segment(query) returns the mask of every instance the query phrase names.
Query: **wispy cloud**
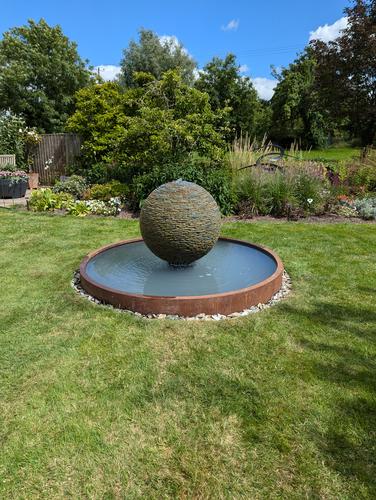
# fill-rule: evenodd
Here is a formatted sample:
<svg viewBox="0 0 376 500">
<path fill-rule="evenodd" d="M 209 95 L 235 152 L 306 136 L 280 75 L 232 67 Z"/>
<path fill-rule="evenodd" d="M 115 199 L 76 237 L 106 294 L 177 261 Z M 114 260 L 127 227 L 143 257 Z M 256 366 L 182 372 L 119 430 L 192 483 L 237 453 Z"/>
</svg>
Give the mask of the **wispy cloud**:
<svg viewBox="0 0 376 500">
<path fill-rule="evenodd" d="M 94 68 L 94 72 L 100 75 L 105 81 L 109 81 L 113 80 L 119 75 L 121 70 L 120 66 L 112 65 L 100 65 L 95 67 Z"/>
<path fill-rule="evenodd" d="M 255 88 L 260 98 L 266 100 L 270 100 L 274 94 L 274 90 L 278 82 L 275 80 L 262 77 L 255 77 L 257 78 L 252 78 L 252 81 Z"/>
<path fill-rule="evenodd" d="M 239 72 L 241 73 L 245 73 L 249 71 L 249 66 L 248 68 L 247 64 L 242 64 L 239 68 Z"/>
<path fill-rule="evenodd" d="M 334 40 L 340 36 L 342 30 L 346 28 L 348 24 L 348 17 L 343 17 L 334 23 L 330 25 L 326 24 L 324 26 L 320 26 L 315 30 L 310 32 L 309 41 L 320 40 L 326 43 Z"/>
<path fill-rule="evenodd" d="M 238 19 L 232 19 L 226 24 L 228 25 L 224 25 L 220 28 L 224 31 L 236 31 L 238 28 L 240 23 Z"/>
</svg>

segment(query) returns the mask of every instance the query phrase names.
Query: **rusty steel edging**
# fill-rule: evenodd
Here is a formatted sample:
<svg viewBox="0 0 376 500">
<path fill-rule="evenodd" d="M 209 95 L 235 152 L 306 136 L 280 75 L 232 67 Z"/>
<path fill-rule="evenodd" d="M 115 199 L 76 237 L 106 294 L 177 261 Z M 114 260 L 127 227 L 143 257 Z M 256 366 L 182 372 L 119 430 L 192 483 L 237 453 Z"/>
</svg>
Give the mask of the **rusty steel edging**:
<svg viewBox="0 0 376 500">
<path fill-rule="evenodd" d="M 270 277 L 255 285 L 237 290 L 223 293 L 199 296 L 151 296 L 124 292 L 101 285 L 90 279 L 86 272 L 86 266 L 91 259 L 100 253 L 111 248 L 119 246 L 143 241 L 142 238 L 138 238 L 122 241 L 104 246 L 88 254 L 82 261 L 80 267 L 80 276 L 81 284 L 85 291 L 94 297 L 114 306 L 143 314 L 164 314 L 191 317 L 202 313 L 210 315 L 219 314 L 226 315 L 236 312 L 240 312 L 252 306 L 267 302 L 282 286 L 283 264 L 278 255 L 268 248 L 241 240 L 232 239 L 223 237 L 219 239 L 255 248 L 271 256 L 278 263 L 275 271 Z"/>
</svg>

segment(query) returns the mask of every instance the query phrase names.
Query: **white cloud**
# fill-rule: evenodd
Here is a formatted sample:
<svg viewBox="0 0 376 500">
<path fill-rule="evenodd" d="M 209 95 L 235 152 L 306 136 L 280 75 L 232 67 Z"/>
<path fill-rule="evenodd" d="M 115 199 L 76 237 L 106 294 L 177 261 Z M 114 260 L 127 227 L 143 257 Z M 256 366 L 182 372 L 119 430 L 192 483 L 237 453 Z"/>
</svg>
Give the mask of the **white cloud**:
<svg viewBox="0 0 376 500">
<path fill-rule="evenodd" d="M 255 88 L 260 98 L 266 100 L 270 100 L 274 94 L 274 90 L 278 82 L 275 80 L 262 77 L 255 77 L 257 78 L 252 78 L 252 81 Z"/>
<path fill-rule="evenodd" d="M 239 72 L 241 73 L 245 73 L 249 71 L 249 66 L 248 68 L 247 64 L 244 64 L 239 67 Z"/>
<path fill-rule="evenodd" d="M 191 57 L 192 58 L 191 53 L 190 55 L 188 51 L 184 46 L 183 48 L 182 46 L 178 39 L 175 35 L 162 35 L 160 36 L 159 37 L 160 43 L 164 46 L 169 46 L 171 51 L 174 52 L 179 46 L 182 47 L 182 51 L 185 54 Z"/>
<path fill-rule="evenodd" d="M 94 67 L 94 72 L 98 74 L 99 73 L 102 78 L 106 81 L 110 81 L 115 79 L 119 74 L 121 70 L 120 66 L 110 65 L 102 65 Z"/>
<path fill-rule="evenodd" d="M 318 27 L 315 31 L 311 31 L 310 34 L 309 41 L 316 40 L 320 40 L 326 43 L 334 40 L 340 36 L 342 30 L 346 28 L 348 24 L 348 17 L 343 17 L 334 23 L 330 25 L 326 24 L 323 26 Z"/>
<path fill-rule="evenodd" d="M 197 80 L 200 76 L 200 75 L 204 73 L 204 71 L 200 69 L 196 68 L 193 69 L 193 74 L 194 80 Z"/>
<path fill-rule="evenodd" d="M 175 49 L 179 47 L 179 44 L 180 46 L 178 38 L 174 35 L 160 35 L 159 38 L 161 45 L 166 46 L 170 46 L 172 50 L 177 50 Z"/>
<path fill-rule="evenodd" d="M 236 31 L 238 28 L 240 23 L 238 19 L 233 19 L 229 21 L 227 25 L 221 27 L 222 30 L 225 31 Z"/>
</svg>

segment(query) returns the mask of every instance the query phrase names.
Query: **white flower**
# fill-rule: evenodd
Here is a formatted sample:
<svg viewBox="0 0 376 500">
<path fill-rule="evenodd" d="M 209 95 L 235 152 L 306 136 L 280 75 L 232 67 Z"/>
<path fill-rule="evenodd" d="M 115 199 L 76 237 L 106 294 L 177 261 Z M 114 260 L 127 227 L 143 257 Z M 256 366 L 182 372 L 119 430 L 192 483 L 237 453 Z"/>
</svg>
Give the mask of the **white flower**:
<svg viewBox="0 0 376 500">
<path fill-rule="evenodd" d="M 310 205 L 311 204 L 313 203 L 313 199 L 312 198 L 308 198 L 307 201 Z"/>
</svg>

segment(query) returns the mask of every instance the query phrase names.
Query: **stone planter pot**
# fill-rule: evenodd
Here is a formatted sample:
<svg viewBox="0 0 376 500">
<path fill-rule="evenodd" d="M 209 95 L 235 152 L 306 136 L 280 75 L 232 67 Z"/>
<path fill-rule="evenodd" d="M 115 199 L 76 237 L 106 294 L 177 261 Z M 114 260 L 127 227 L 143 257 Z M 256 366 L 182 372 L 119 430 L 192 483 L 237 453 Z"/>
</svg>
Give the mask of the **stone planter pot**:
<svg viewBox="0 0 376 500">
<path fill-rule="evenodd" d="M 0 198 L 21 198 L 25 197 L 26 192 L 28 184 L 28 180 L 23 178 L 16 182 L 11 181 L 3 177 L 0 181 Z"/>
<path fill-rule="evenodd" d="M 32 172 L 28 174 L 29 177 L 28 182 L 29 188 L 30 190 L 37 189 L 38 189 L 39 185 L 39 174 L 40 173 Z"/>
</svg>

